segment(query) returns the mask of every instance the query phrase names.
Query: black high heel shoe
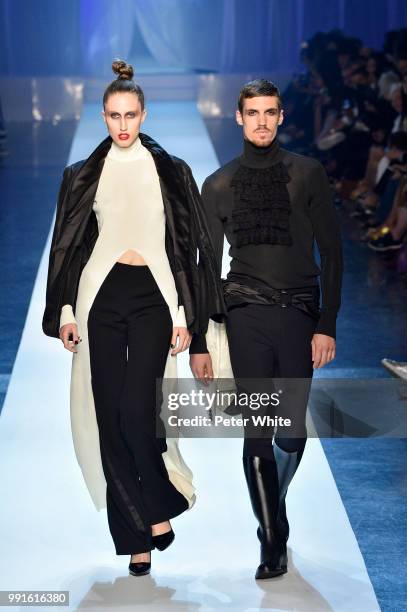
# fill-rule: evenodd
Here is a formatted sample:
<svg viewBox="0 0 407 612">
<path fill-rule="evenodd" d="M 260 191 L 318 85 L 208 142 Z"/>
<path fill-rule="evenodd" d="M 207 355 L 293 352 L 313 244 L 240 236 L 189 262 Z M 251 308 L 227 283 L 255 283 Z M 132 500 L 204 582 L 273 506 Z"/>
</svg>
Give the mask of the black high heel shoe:
<svg viewBox="0 0 407 612">
<path fill-rule="evenodd" d="M 175 535 L 171 527 L 170 531 L 158 535 L 152 536 L 152 540 L 156 548 L 161 551 L 165 550 L 173 541 L 175 537 Z"/>
<path fill-rule="evenodd" d="M 129 567 L 129 573 L 134 576 L 141 576 L 149 574 L 151 569 L 151 561 L 149 562 L 133 562 L 133 564 L 130 560 Z"/>
</svg>

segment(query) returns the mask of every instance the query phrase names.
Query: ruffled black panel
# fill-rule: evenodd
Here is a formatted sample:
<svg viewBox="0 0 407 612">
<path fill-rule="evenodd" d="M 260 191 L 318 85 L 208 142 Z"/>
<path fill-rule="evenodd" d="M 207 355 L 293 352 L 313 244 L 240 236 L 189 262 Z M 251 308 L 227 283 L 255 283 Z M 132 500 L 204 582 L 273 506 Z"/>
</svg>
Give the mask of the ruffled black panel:
<svg viewBox="0 0 407 612">
<path fill-rule="evenodd" d="M 290 179 L 287 169 L 281 161 L 267 168 L 251 168 L 240 164 L 231 181 L 231 185 L 234 189 L 234 206 L 232 212 L 233 231 L 236 237 L 236 246 L 265 243 L 283 245 L 292 245 L 292 238 L 289 231 L 289 217 L 291 210 L 290 200 L 287 185 Z"/>
</svg>

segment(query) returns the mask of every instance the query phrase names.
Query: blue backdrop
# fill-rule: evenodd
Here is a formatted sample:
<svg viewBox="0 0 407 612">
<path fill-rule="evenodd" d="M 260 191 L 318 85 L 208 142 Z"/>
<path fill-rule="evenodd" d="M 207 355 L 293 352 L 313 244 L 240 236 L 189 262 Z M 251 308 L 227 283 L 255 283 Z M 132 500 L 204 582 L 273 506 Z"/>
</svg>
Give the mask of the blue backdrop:
<svg viewBox="0 0 407 612">
<path fill-rule="evenodd" d="M 346 34 L 360 37 L 368 46 L 381 47 L 385 31 L 407 26 L 407 0 L 93 0 L 0 0 L 0 74 L 15 76 L 45 75 L 110 76 L 112 57 L 119 56 L 133 59 L 143 52 L 158 66 L 171 67 L 186 70 L 203 70 L 225 72 L 240 72 L 256 70 L 291 71 L 299 68 L 299 43 L 317 31 L 341 28 Z"/>
</svg>

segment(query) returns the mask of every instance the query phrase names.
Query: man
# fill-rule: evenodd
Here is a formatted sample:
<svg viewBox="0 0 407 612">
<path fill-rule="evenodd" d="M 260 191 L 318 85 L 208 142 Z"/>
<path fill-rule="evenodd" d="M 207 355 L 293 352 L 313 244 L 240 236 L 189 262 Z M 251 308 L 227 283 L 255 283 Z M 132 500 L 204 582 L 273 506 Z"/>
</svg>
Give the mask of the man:
<svg viewBox="0 0 407 612">
<path fill-rule="evenodd" d="M 240 92 L 236 121 L 243 128 L 244 144 L 243 153 L 208 177 L 203 184 L 202 194 L 216 257 L 218 274 L 221 274 L 224 234 L 230 245 L 231 266 L 224 285 L 224 296 L 228 310 L 227 331 L 232 368 L 238 385 L 249 390 L 257 388 L 252 379 L 270 380 L 277 377 L 289 381 L 285 386 L 281 406 L 283 416 L 291 418 L 292 428 L 278 425 L 273 444 L 272 434 L 257 436 L 246 427 L 243 451 L 243 466 L 253 509 L 259 524 L 258 534 L 261 544 L 261 560 L 255 578 L 270 578 L 287 572 L 287 542 L 289 530 L 285 509 L 285 498 L 288 487 L 301 460 L 307 436 L 305 422 L 309 385 L 314 369 L 322 367 L 335 357 L 336 318 L 340 303 L 342 259 L 339 227 L 325 170 L 319 161 L 281 149 L 277 140 L 278 127 L 283 121 L 282 102 L 278 88 L 270 81 L 259 79 L 246 84 Z M 194 345 L 200 345 L 200 354 L 191 355 L 191 367 L 195 377 L 212 378 L 211 357 L 205 353 L 205 337 L 194 338 Z M 317 266 L 313 251 L 315 237 L 322 264 Z M 322 308 L 319 308 L 319 275 L 321 276 Z"/>
</svg>

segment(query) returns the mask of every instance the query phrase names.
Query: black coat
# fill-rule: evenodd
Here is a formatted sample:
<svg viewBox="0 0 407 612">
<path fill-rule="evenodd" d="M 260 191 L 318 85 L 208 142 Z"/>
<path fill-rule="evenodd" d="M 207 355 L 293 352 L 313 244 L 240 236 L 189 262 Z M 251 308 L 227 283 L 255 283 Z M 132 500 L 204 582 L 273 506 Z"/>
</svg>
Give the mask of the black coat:
<svg viewBox="0 0 407 612">
<path fill-rule="evenodd" d="M 189 166 L 182 160 L 170 155 L 148 136 L 140 133 L 140 141 L 151 153 L 155 163 L 160 182 L 166 220 L 165 246 L 178 294 L 178 304 L 184 306 L 188 329 L 194 334 L 205 333 L 209 317 L 220 322 L 226 314 L 220 279 L 217 273 L 213 251 L 198 189 Z M 92 208 L 104 162 L 113 140 L 108 135 L 87 159 L 73 164 L 65 168 L 58 198 L 56 216 L 50 252 L 46 296 L 46 305 L 42 323 L 44 334 L 59 338 L 59 324 L 61 308 L 64 304 L 71 304 L 74 312 L 81 273 L 91 254 L 98 237 L 98 226 L 96 216 Z"/>
</svg>

